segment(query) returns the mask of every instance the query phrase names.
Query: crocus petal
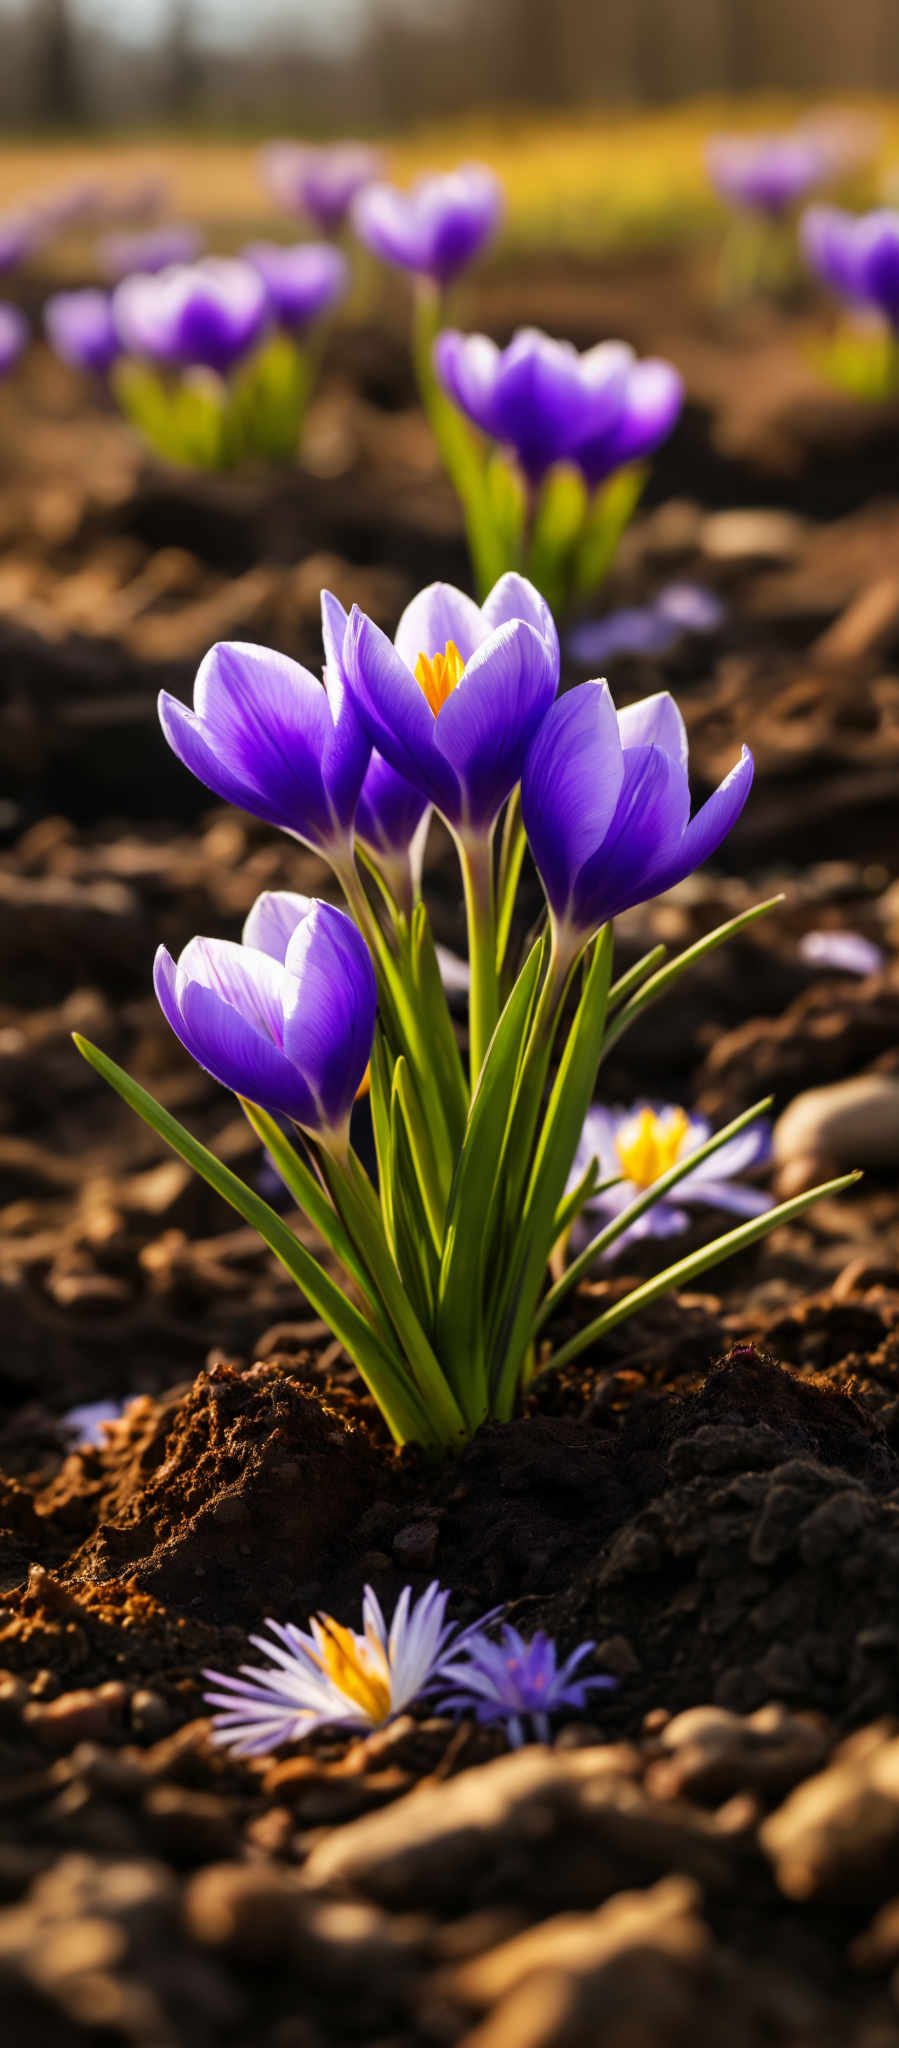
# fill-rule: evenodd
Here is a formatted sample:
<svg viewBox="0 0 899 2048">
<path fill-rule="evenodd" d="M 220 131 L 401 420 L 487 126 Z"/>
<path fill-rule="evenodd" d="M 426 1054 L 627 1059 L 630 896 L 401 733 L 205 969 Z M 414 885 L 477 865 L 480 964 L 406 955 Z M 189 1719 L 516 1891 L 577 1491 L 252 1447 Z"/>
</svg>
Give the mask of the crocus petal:
<svg viewBox="0 0 899 2048">
<path fill-rule="evenodd" d="M 626 395 L 617 419 L 600 434 L 588 433 L 578 444 L 574 455 L 590 484 L 597 485 L 616 469 L 650 454 L 672 429 L 680 413 L 683 401 L 683 380 L 673 366 L 661 359 L 647 359 L 635 364 L 628 380 Z"/>
<path fill-rule="evenodd" d="M 410 848 L 429 804 L 427 796 L 391 767 L 378 752 L 373 751 L 356 808 L 355 828 L 357 838 L 376 853 L 383 855 L 405 854 Z"/>
<path fill-rule="evenodd" d="M 436 746 L 454 769 L 464 793 L 464 822 L 478 827 L 491 823 L 520 776 L 528 745 L 555 696 L 559 667 L 544 639 L 527 623 L 516 620 L 502 626 L 476 651 L 457 686 L 439 712 L 433 729 Z"/>
<path fill-rule="evenodd" d="M 500 352 L 493 340 L 482 334 L 464 335 L 455 330 L 446 330 L 437 337 L 434 350 L 434 363 L 438 377 L 448 394 L 480 430 L 493 438 L 497 436 L 495 397 Z"/>
<path fill-rule="evenodd" d="M 602 845 L 588 858 L 574 881 L 573 916 L 578 925 L 590 930 L 616 914 L 629 902 L 655 892 L 652 878 L 657 870 L 664 872 L 682 841 L 689 808 L 689 789 L 683 770 L 667 754 L 652 746 L 631 748 L 623 752 L 623 780 L 616 810 Z"/>
<path fill-rule="evenodd" d="M 289 943 L 297 926 L 310 912 L 314 899 L 289 891 L 266 891 L 257 898 L 248 915 L 242 931 L 242 944 L 265 953 L 282 964 L 285 960 Z"/>
<path fill-rule="evenodd" d="M 351 918 L 332 906 L 317 901 L 296 928 L 288 946 L 285 965 L 290 982 L 284 1001 L 284 1050 L 304 1076 L 320 1107 L 323 1120 L 336 1125 L 348 1115 L 372 1051 L 377 1000 L 374 970 L 365 942 Z"/>
<path fill-rule="evenodd" d="M 552 909 L 560 916 L 567 908 L 576 876 L 606 835 L 617 805 L 623 781 L 623 761 L 617 716 L 606 683 L 588 682 L 577 686 L 552 705 L 529 750 L 522 775 L 522 814 L 530 847 Z"/>
<path fill-rule="evenodd" d="M 515 571 L 505 573 L 494 586 L 484 603 L 481 614 L 485 627 L 490 631 L 514 620 L 522 620 L 531 625 L 545 641 L 553 656 L 558 670 L 560 659 L 558 633 L 549 607 L 535 586 Z"/>
<path fill-rule="evenodd" d="M 404 610 L 396 630 L 394 645 L 401 659 L 413 674 L 420 653 L 429 657 L 443 652 L 449 640 L 454 642 L 465 664 L 491 628 L 483 623 L 481 611 L 471 598 L 447 583 L 435 582 L 419 592 Z"/>
<path fill-rule="evenodd" d="M 752 1217 L 764 1213 L 773 1206 L 773 1197 L 759 1190 L 740 1186 L 726 1181 L 708 1182 L 689 1177 L 679 1184 L 677 1191 L 679 1198 L 685 1201 L 697 1201 L 746 1217 Z"/>
<path fill-rule="evenodd" d="M 387 636 L 355 606 L 349 620 L 343 650 L 344 671 L 359 716 L 372 742 L 392 767 L 416 786 L 448 816 L 457 816 L 461 806 L 461 791 L 456 777 L 434 743 L 435 718 L 419 685 Z"/>
<path fill-rule="evenodd" d="M 691 1173 L 683 1184 L 681 1192 L 686 1192 L 687 1187 L 730 1179 L 767 1159 L 770 1153 L 771 1135 L 770 1123 L 762 1119 L 729 1140 Z M 690 1149 L 704 1142 L 707 1132 L 700 1130 L 699 1120 L 691 1118 L 690 1137 Z"/>
<path fill-rule="evenodd" d="M 570 1192 L 594 1159 L 598 1162 L 600 1179 L 622 1171 L 615 1144 L 619 1118 L 601 1104 L 592 1104 L 586 1115 L 567 1187 Z"/>
<path fill-rule="evenodd" d="M 655 746 L 680 766 L 686 777 L 688 766 L 688 740 L 683 718 L 672 696 L 667 692 L 660 692 L 624 708 L 617 714 L 622 747 L 628 749 L 640 746 Z"/>
<path fill-rule="evenodd" d="M 284 972 L 264 954 L 251 954 L 237 945 L 230 948 L 231 956 L 244 954 L 241 967 L 232 959 L 219 958 L 218 986 L 212 986 L 215 944 L 224 949 L 230 942 L 205 942 L 205 952 L 196 949 L 190 957 L 193 970 L 206 976 L 205 982 L 189 979 L 183 968 L 184 954 L 177 967 L 164 947 L 159 949 L 154 967 L 154 986 L 168 1023 L 195 1060 L 220 1083 L 275 1113 L 283 1113 L 304 1124 L 315 1122 L 315 1106 L 306 1083 L 268 1032 L 268 1025 L 277 1021 L 278 990 L 284 987 Z M 251 1016 L 243 1015 L 234 1003 L 246 1001 Z"/>
<path fill-rule="evenodd" d="M 193 716 L 163 694 L 159 711 L 168 742 L 196 775 L 218 794 L 281 826 L 315 847 L 324 848 L 348 831 L 367 757 L 351 706 L 345 707 L 346 726 L 336 734 L 325 690 L 307 670 L 276 651 L 248 644 L 222 642 L 212 648 L 201 665 L 195 684 Z"/>
<path fill-rule="evenodd" d="M 743 746 L 740 759 L 687 826 L 678 852 L 668 868 L 653 877 L 653 894 L 660 894 L 694 871 L 716 850 L 738 819 L 749 795 L 754 773 L 754 761 L 749 749 Z"/>
</svg>

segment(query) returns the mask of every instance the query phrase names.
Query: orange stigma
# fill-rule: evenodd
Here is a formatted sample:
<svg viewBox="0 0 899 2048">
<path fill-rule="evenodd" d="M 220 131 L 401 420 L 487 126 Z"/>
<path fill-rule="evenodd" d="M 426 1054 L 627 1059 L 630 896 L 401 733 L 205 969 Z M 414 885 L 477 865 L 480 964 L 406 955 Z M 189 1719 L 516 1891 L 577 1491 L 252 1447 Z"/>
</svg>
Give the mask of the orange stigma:
<svg viewBox="0 0 899 2048">
<path fill-rule="evenodd" d="M 690 1127 L 688 1118 L 681 1108 L 672 1109 L 660 1116 L 647 1107 L 641 1110 L 620 1129 L 616 1141 L 616 1149 L 625 1177 L 643 1191 L 647 1189 L 679 1160 Z"/>
<path fill-rule="evenodd" d="M 437 714 L 459 682 L 464 670 L 465 664 L 454 642 L 449 639 L 443 653 L 436 652 L 431 658 L 423 652 L 419 654 L 414 670 L 415 677 L 433 713 Z"/>
<path fill-rule="evenodd" d="M 377 1727 L 388 1718 L 391 1706 L 390 1680 L 382 1645 L 370 1638 L 362 1639 L 328 1615 L 322 1615 L 312 1627 L 318 1647 L 320 1667 L 346 1697 L 361 1709 Z"/>
</svg>

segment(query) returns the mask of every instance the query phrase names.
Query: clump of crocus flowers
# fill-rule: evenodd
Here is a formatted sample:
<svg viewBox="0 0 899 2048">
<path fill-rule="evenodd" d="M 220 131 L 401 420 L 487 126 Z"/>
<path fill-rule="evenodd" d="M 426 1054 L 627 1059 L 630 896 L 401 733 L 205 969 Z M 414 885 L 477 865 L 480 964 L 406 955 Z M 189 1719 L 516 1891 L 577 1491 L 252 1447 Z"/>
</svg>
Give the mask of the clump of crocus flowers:
<svg viewBox="0 0 899 2048">
<path fill-rule="evenodd" d="M 210 649 L 197 676 L 192 708 L 164 691 L 159 708 L 166 739 L 189 770 L 212 791 L 315 850 L 331 870 L 346 908 L 284 890 L 263 894 L 250 911 L 241 939 L 195 937 L 176 960 L 160 949 L 155 987 L 168 1022 L 195 1060 L 237 1097 L 270 1160 L 331 1254 L 325 1265 L 281 1217 L 103 1054 L 79 1040 L 84 1053 L 135 1109 L 257 1229 L 353 1359 L 395 1438 L 437 1451 L 462 1443 L 486 1417 L 509 1419 L 528 1381 L 575 1356 L 640 1307 L 806 1207 L 817 1191 L 762 1213 L 746 1202 L 737 1227 L 606 1306 L 560 1343 L 553 1336 L 554 1309 L 579 1278 L 578 1260 L 548 1282 L 578 1220 L 617 1184 L 613 1222 L 622 1227 L 676 1190 L 695 1195 L 708 1161 L 738 1139 L 769 1105 L 757 1104 L 717 1132 L 664 1126 L 617 1139 L 614 1158 L 579 1150 L 603 1058 L 640 1013 L 671 990 L 693 963 L 768 905 L 733 919 L 668 962 L 661 947 L 615 979 L 613 919 L 675 885 L 711 856 L 738 819 L 751 787 L 753 764 L 746 748 L 717 789 L 693 811 L 685 724 L 666 692 L 618 711 L 605 682 L 589 681 L 559 697 L 559 643 L 553 615 L 534 585 L 509 572 L 481 604 L 445 583 L 423 589 L 402 614 L 393 639 L 361 611 L 323 593 L 324 681 L 273 649 L 229 642 Z M 435 812 L 454 841 L 467 917 L 469 986 L 466 1059 L 449 1008 L 422 889 L 422 839 Z M 544 919 L 522 957 L 515 899 L 526 846 L 544 888 Z M 377 1164 L 371 1178 L 352 1144 L 351 1109 L 367 1071 Z"/>
<path fill-rule="evenodd" d="M 212 1740 L 241 1756 L 258 1756 L 329 1726 L 365 1733 L 375 1731 L 414 1703 L 432 1701 L 438 1712 L 469 1713 L 483 1724 L 503 1723 L 510 1746 L 520 1746 L 530 1728 L 538 1740 L 548 1741 L 552 1715 L 585 1707 L 591 1690 L 611 1688 L 616 1681 L 580 1670 L 594 1643 L 583 1642 L 560 1667 L 554 1642 L 539 1632 L 529 1644 L 507 1624 L 498 1643 L 486 1633 L 496 1611 L 465 1629 L 445 1621 L 449 1593 L 435 1580 L 416 1601 L 407 1585 L 400 1595 L 388 1625 L 372 1587 L 364 1588 L 362 1633 L 325 1614 L 312 1618 L 307 1631 L 269 1619 L 270 1638 L 253 1635 L 250 1642 L 268 1661 L 263 1665 L 242 1665 L 238 1678 L 212 1670 L 205 1673 L 213 1688 L 204 1697 L 216 1710 Z"/>
<path fill-rule="evenodd" d="M 65 362 L 108 383 L 125 413 L 152 447 L 170 460 L 208 468 L 230 467 L 254 458 L 284 462 L 295 457 L 319 356 L 312 339 L 347 287 L 345 260 L 330 244 L 302 244 L 292 248 L 255 243 L 240 257 L 156 264 L 123 278 L 112 293 L 94 289 L 55 294 L 45 308 L 45 329 L 52 346 Z"/>
</svg>

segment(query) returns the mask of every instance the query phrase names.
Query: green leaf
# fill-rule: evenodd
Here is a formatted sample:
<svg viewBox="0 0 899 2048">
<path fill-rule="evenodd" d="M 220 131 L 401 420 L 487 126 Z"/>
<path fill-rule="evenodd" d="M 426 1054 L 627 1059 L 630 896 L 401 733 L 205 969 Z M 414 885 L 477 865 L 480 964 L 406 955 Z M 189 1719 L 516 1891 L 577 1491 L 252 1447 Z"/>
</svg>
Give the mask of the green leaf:
<svg viewBox="0 0 899 2048">
<path fill-rule="evenodd" d="M 433 1445 L 441 1440 L 399 1355 L 364 1318 L 294 1236 L 280 1216 L 185 1129 L 170 1113 L 113 1061 L 79 1034 L 73 1034 L 75 1045 L 84 1058 L 160 1137 L 254 1228 L 291 1275 L 317 1313 L 327 1322 L 357 1367 L 398 1442 L 413 1440 Z"/>
<path fill-rule="evenodd" d="M 574 1287 L 596 1258 L 600 1256 L 649 1209 L 654 1206 L 683 1179 L 728 1142 L 772 1107 L 773 1096 L 761 1100 L 710 1137 L 702 1146 L 684 1156 L 610 1220 L 571 1264 L 547 1295 L 538 1312 L 535 1328 L 539 1331 L 567 1293 Z"/>
<path fill-rule="evenodd" d="M 660 943 L 641 958 L 611 986 L 609 994 L 608 1012 L 610 1016 L 656 968 L 660 966 L 667 956 L 667 947 Z"/>
<path fill-rule="evenodd" d="M 499 1302 L 496 1321 L 491 1330 L 494 1362 L 492 1409 L 503 1419 L 511 1415 L 523 1360 L 532 1338 L 534 1312 L 544 1284 L 545 1267 L 554 1241 L 554 1225 L 592 1096 L 600 1057 L 610 981 L 613 947 L 612 928 L 606 925 L 597 936 L 584 979 L 583 990 L 553 1084 L 537 1142 L 520 1220 L 507 1256 L 508 1278 Z"/>
<path fill-rule="evenodd" d="M 470 1110 L 467 1127 L 457 1164 L 448 1210 L 437 1300 L 436 1343 L 460 1400 L 472 1399 L 469 1389 L 475 1388 L 478 1406 L 486 1413 L 486 1385 L 484 1311 L 484 1274 L 488 1253 L 489 1225 L 510 1117 L 514 1111 L 515 1084 L 533 1011 L 545 948 L 542 940 L 535 944 L 504 1008 L 488 1048 Z"/>
<path fill-rule="evenodd" d="M 648 477 L 647 464 L 634 463 L 618 470 L 599 489 L 595 495 L 584 525 L 583 535 L 576 552 L 572 575 L 572 597 L 586 598 L 599 588 L 609 571 L 623 534 L 635 511 Z"/>
<path fill-rule="evenodd" d="M 641 1012 L 666 994 L 682 974 L 711 952 L 782 902 L 785 896 L 781 893 L 741 913 L 718 927 L 678 955 L 651 977 L 618 1014 L 606 1033 L 602 1055 L 603 1059 Z"/>
<path fill-rule="evenodd" d="M 779 1225 L 793 1220 L 817 1201 L 840 1192 L 856 1183 L 862 1176 L 858 1170 L 814 1188 L 741 1225 L 702 1249 L 687 1256 L 632 1291 L 587 1325 L 550 1357 L 539 1370 L 544 1371 L 558 1368 L 566 1364 L 621 1323 L 668 1292 L 688 1284 L 711 1267 L 758 1241 Z"/>
<path fill-rule="evenodd" d="M 248 1122 L 269 1153 L 287 1189 L 350 1275 L 368 1298 L 371 1291 L 369 1277 L 327 1193 L 273 1117 L 244 1098 L 238 1097 Z"/>
<path fill-rule="evenodd" d="M 396 1062 L 393 1079 L 393 1090 L 396 1107 L 402 1118 L 412 1170 L 410 1190 L 416 1189 L 421 1199 L 421 1209 L 428 1226 L 434 1252 L 438 1261 L 442 1255 L 446 1201 L 440 1186 L 427 1124 L 416 1096 L 408 1064 L 402 1056 Z"/>
</svg>

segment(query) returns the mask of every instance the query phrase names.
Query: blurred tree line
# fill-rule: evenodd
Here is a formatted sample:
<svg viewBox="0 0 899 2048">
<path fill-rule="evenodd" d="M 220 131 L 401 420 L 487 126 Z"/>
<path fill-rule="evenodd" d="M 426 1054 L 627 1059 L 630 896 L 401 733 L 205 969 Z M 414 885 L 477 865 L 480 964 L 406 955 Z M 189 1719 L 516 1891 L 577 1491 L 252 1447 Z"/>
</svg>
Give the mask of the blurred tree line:
<svg viewBox="0 0 899 2048">
<path fill-rule="evenodd" d="M 103 123 L 241 123 L 296 133 L 387 128 L 486 106 L 573 107 L 593 104 L 658 103 L 694 94 L 769 88 L 820 91 L 899 88 L 899 12 L 893 0 L 768 0 L 369 0 L 360 33 L 343 51 L 324 54 L 306 12 L 279 29 L 261 30 L 254 18 L 245 43 L 216 46 L 209 36 L 215 13 L 204 6 L 202 39 L 192 0 L 172 0 L 153 44 L 136 47 L 118 10 L 84 18 L 72 0 L 20 0 L 16 11 L 1 8 L 0 115 L 8 126 L 65 127 Z"/>
</svg>

